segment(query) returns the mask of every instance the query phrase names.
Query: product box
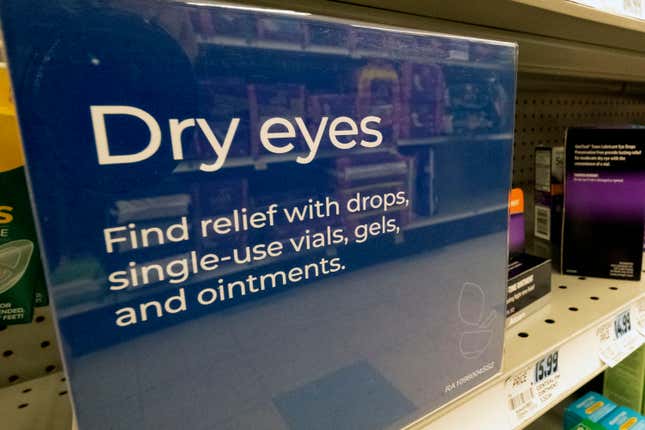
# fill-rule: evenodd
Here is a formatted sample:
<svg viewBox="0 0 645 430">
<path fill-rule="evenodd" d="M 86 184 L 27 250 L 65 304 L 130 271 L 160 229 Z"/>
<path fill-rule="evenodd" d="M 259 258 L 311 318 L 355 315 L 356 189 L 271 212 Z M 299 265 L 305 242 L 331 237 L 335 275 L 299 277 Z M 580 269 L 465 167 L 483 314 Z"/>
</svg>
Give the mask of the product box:
<svg viewBox="0 0 645 430">
<path fill-rule="evenodd" d="M 375 116 L 380 118 L 380 125 L 386 145 L 396 145 L 400 134 L 401 116 L 401 92 L 399 71 L 390 64 L 379 62 L 373 62 L 360 68 L 356 73 L 356 82 L 357 106 L 356 111 L 359 116 Z"/>
<path fill-rule="evenodd" d="M 640 280 L 642 267 L 645 200 L 642 193 L 645 188 L 645 156 L 643 152 L 645 145 L 645 128 L 637 127 L 620 128 L 571 128 L 567 131 L 566 142 L 564 217 L 562 245 L 562 271 L 566 274 L 633 280 Z"/>
<path fill-rule="evenodd" d="M 0 3 L 0 15 L 16 97 L 29 178 L 55 317 L 78 424 L 80 430 L 183 428 L 306 430 L 404 428 L 500 374 L 503 352 L 508 251 L 508 193 L 510 189 L 517 48 L 514 44 L 394 29 L 298 13 L 210 2 L 159 2 L 155 0 L 94 1 L 26 0 Z M 455 128 L 449 145 L 397 145 L 402 64 L 411 62 L 423 88 L 436 92 L 435 78 L 456 75 L 481 84 L 482 91 L 462 88 L 450 112 L 463 118 L 475 94 L 477 116 L 505 118 L 497 136 L 476 128 Z M 191 55 L 190 23 L 201 17 L 211 38 L 198 36 L 199 56 Z M 497 53 L 473 64 L 467 55 L 473 42 Z M 409 98 L 411 112 L 419 111 L 415 103 L 449 103 L 440 94 Z M 349 49 L 329 49 L 338 39 L 361 32 L 365 36 Z M 446 56 L 421 56 L 415 48 L 422 45 L 444 50 Z M 415 131 L 421 142 L 436 136 L 432 126 Z M 498 104 L 500 93 L 510 102 Z"/>
<path fill-rule="evenodd" d="M 559 248 L 562 228 L 562 219 L 564 164 L 564 147 L 539 147 L 535 150 L 534 213 L 534 233 L 535 237 L 549 241 Z"/>
<path fill-rule="evenodd" d="M 339 201 L 343 206 L 349 207 L 366 195 L 411 195 L 411 160 L 405 157 L 385 153 L 365 155 L 361 157 L 345 157 L 337 159 L 335 174 L 337 181 L 337 189 L 336 194 Z M 348 213 L 341 218 L 348 230 L 356 232 L 356 228 L 367 223 L 372 223 L 383 218 L 383 214 L 376 211 L 359 211 L 361 212 Z M 412 206 L 402 201 L 395 201 L 388 211 L 388 218 L 396 220 L 400 229 L 410 222 Z M 350 240 L 359 240 L 355 234 L 349 234 Z"/>
<path fill-rule="evenodd" d="M 524 205 L 524 192 L 519 188 L 513 188 L 509 196 L 509 253 L 512 254 L 523 252 L 525 245 L 525 228 Z"/>
<path fill-rule="evenodd" d="M 571 429 L 568 430 L 605 430 L 605 427 L 598 423 L 597 423 L 586 419 L 581 422 L 569 428 Z"/>
<path fill-rule="evenodd" d="M 6 68 L 0 66 L 0 151 L 1 155 L 0 160 L 0 325 L 4 325 L 31 322 L 33 310 L 33 306 L 43 306 L 48 304 L 48 298 L 28 192 L 17 120 L 11 96 L 8 72 Z"/>
<path fill-rule="evenodd" d="M 415 177 L 412 190 L 413 200 L 412 206 L 414 214 L 422 218 L 431 216 L 437 213 L 439 206 L 439 201 L 435 182 L 437 171 L 436 155 L 435 149 L 431 147 L 427 147 L 422 150 L 417 151 L 410 165 L 414 172 L 412 176 Z"/>
<path fill-rule="evenodd" d="M 609 368 L 605 371 L 603 393 L 605 396 L 618 404 L 628 407 L 636 411 L 643 411 L 643 402 L 645 394 L 645 347 L 640 347 L 626 358 L 613 367 Z"/>
<path fill-rule="evenodd" d="M 251 114 L 249 110 L 249 99 L 245 81 L 238 77 L 233 78 L 221 78 L 214 81 L 206 79 L 198 83 L 199 101 L 200 112 L 208 122 L 215 136 L 219 142 L 224 142 L 231 126 L 228 118 L 249 118 Z M 235 135 L 236 136 L 235 145 L 231 145 L 229 152 L 229 157 L 251 157 L 251 140 L 248 121 L 243 121 L 238 124 Z M 185 159 L 204 159 L 212 156 L 212 150 L 207 138 L 202 134 L 194 134 L 195 145 L 187 145 L 184 152 Z M 259 114 L 254 111 L 254 115 Z"/>
<path fill-rule="evenodd" d="M 584 420 L 590 421 L 594 423 L 598 423 L 616 409 L 616 404 L 598 393 L 593 392 L 589 392 L 580 398 L 567 407 L 564 413 L 564 429 L 569 429 Z"/>
<path fill-rule="evenodd" d="M 509 262 L 509 270 L 507 296 L 506 303 L 507 325 L 510 326 L 518 322 L 536 310 L 544 306 L 551 291 L 551 260 L 522 253 L 511 255 Z"/>
<path fill-rule="evenodd" d="M 402 67 L 402 99 L 401 138 L 415 138 L 421 136 L 439 135 L 443 133 L 444 127 L 446 85 L 442 68 L 437 65 L 422 65 L 411 63 L 405 63 Z"/>
<path fill-rule="evenodd" d="M 619 406 L 599 422 L 605 430 L 645 430 L 645 418 L 638 413 L 625 406 Z"/>
<path fill-rule="evenodd" d="M 251 152 L 253 157 L 257 158 L 263 155 L 268 155 L 260 143 L 260 133 L 262 124 L 268 119 L 274 117 L 283 117 L 289 115 L 302 118 L 306 118 L 306 109 L 305 86 L 300 84 L 276 84 L 271 85 L 265 84 L 248 84 L 248 103 L 250 111 L 251 143 Z M 300 139 L 283 144 L 295 146 L 296 152 L 305 151 L 306 147 L 304 140 Z"/>
</svg>

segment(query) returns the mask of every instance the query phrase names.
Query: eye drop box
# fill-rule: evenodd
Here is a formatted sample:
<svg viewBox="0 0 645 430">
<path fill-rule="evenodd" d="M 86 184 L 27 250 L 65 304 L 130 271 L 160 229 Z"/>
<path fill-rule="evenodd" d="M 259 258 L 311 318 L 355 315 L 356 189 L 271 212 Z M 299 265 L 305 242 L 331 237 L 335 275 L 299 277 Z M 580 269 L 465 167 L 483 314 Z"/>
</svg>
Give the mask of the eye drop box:
<svg viewBox="0 0 645 430">
<path fill-rule="evenodd" d="M 604 376 L 604 381 L 603 394 L 612 401 L 637 411 L 643 412 L 643 398 L 645 394 L 645 347 L 642 346 L 635 351 L 615 366 L 606 370 Z"/>
<path fill-rule="evenodd" d="M 645 418 L 636 412 L 624 406 L 619 406 L 610 414 L 601 420 L 600 424 L 607 430 L 645 430 Z"/>
<path fill-rule="evenodd" d="M 415 31 L 264 8 L 235 7 L 229 3 L 132 0 L 109 2 L 54 0 L 0 1 L 0 16 L 16 96 L 32 199 L 35 205 L 52 303 L 79 429 L 125 428 L 129 429 L 188 428 L 302 430 L 354 429 L 387 430 L 404 428 L 496 377 L 502 368 L 508 264 L 508 195 L 510 191 L 517 48 L 514 44 Z M 463 118 L 503 118 L 498 130 L 455 127 L 447 145 L 437 141 L 437 128 L 429 122 L 415 130 L 415 142 L 400 142 L 402 68 L 408 63 L 416 73 L 420 90 L 406 100 L 411 112 L 422 112 L 429 105 Z M 196 36 L 200 55 L 192 55 L 191 16 L 208 34 Z M 492 54 L 475 62 L 467 54 L 472 44 L 488 47 Z M 436 46 L 447 51 L 445 56 L 419 55 L 418 46 Z M 440 75 L 458 98 L 434 93 Z M 339 49 L 335 41 L 364 34 Z"/>
<path fill-rule="evenodd" d="M 547 302 L 551 289 L 551 260 L 523 253 L 511 255 L 509 262 L 509 274 L 506 304 L 506 321 L 508 327 L 520 321 L 543 306 Z"/>
<path fill-rule="evenodd" d="M 511 190 L 509 198 L 509 252 L 511 255 L 522 252 L 525 246 L 525 228 L 524 205 L 524 194 L 521 188 L 515 188 Z"/>
<path fill-rule="evenodd" d="M 560 244 L 562 215 L 564 162 L 564 147 L 538 147 L 535 151 L 534 212 L 534 236 L 552 243 L 559 248 Z"/>
<path fill-rule="evenodd" d="M 629 128 L 569 128 L 566 138 L 566 159 L 564 199 L 564 217 L 562 247 L 562 271 L 566 274 L 632 280 L 639 280 L 641 276 L 643 248 L 644 220 L 645 159 L 643 152 L 645 145 L 645 128 L 633 127 Z"/>
<path fill-rule="evenodd" d="M 577 400 L 567 407 L 564 413 L 564 429 L 569 429 L 584 420 L 587 420 L 594 423 L 598 423 L 612 412 L 616 408 L 616 404 L 600 394 L 593 392 L 589 392 Z"/>
</svg>

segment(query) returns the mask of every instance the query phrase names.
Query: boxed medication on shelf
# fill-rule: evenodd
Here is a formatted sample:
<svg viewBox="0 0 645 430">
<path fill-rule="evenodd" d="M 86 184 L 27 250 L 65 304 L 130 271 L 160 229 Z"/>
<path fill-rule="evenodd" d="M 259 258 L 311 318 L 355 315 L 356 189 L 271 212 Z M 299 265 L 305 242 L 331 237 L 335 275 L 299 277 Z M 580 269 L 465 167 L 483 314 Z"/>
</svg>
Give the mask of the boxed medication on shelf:
<svg viewBox="0 0 645 430">
<path fill-rule="evenodd" d="M 16 94 L 33 199 L 35 203 L 54 308 L 80 428 L 157 428 L 400 429 L 473 390 L 500 372 L 504 337 L 508 253 L 507 238 L 517 50 L 514 44 L 387 28 L 274 9 L 234 7 L 230 4 L 141 0 L 102 3 L 80 0 L 71 9 L 65 0 L 0 2 L 0 12 Z M 421 117 L 411 145 L 400 143 L 402 87 L 407 85 L 407 108 Z M 441 135 L 439 119 L 447 109 L 456 120 L 449 139 Z M 422 44 L 445 54 L 428 58 L 415 49 Z M 471 42 L 477 44 L 478 63 L 469 56 Z M 207 34 L 186 31 L 198 23 Z M 448 101 L 442 80 L 454 88 Z M 198 56 L 187 52 L 197 43 Z"/>
<path fill-rule="evenodd" d="M 509 274 L 506 305 L 507 325 L 511 326 L 542 307 L 548 299 L 551 289 L 551 260 L 522 253 L 511 255 L 509 262 Z"/>
<path fill-rule="evenodd" d="M 435 64 L 424 64 L 404 63 L 402 73 L 401 91 L 402 97 L 401 136 L 405 138 L 426 137 L 443 134 L 444 128 L 446 85 L 441 67 Z"/>
<path fill-rule="evenodd" d="M 605 430 L 605 427 L 598 423 L 586 419 L 581 422 L 565 430 Z"/>
<path fill-rule="evenodd" d="M 645 201 L 644 195 L 645 183 L 645 127 L 626 127 L 622 128 L 571 128 L 567 130 L 565 157 L 564 216 L 561 258 L 563 273 L 568 274 L 632 280 L 640 280 L 642 267 Z"/>
<path fill-rule="evenodd" d="M 27 184 L 17 119 L 11 97 L 8 70 L 4 67 L 0 67 L 0 248 L 0 325 L 5 325 L 32 322 L 33 306 L 43 306 L 49 303 L 34 222 Z"/>
<path fill-rule="evenodd" d="M 564 147 L 538 147 L 535 151 L 534 212 L 534 233 L 535 237 L 551 242 L 555 247 L 559 247 L 562 225 L 563 186 L 564 166 Z"/>
<path fill-rule="evenodd" d="M 619 406 L 608 415 L 601 420 L 600 423 L 603 429 L 610 430 L 645 430 L 645 418 L 638 413 L 624 406 Z"/>
<path fill-rule="evenodd" d="M 564 429 L 569 429 L 584 420 L 598 423 L 616 409 L 616 404 L 600 394 L 593 392 L 589 392 L 566 408 L 564 415 Z"/>
<path fill-rule="evenodd" d="M 523 252 L 525 247 L 525 228 L 524 205 L 524 194 L 521 188 L 515 188 L 511 190 L 509 198 L 509 254 L 511 255 Z"/>
</svg>

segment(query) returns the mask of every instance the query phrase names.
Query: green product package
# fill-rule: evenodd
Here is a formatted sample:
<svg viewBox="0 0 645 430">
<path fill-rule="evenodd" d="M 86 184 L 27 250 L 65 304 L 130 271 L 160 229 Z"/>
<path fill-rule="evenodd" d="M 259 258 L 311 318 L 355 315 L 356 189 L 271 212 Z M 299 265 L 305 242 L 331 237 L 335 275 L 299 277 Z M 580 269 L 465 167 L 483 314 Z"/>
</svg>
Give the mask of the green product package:
<svg viewBox="0 0 645 430">
<path fill-rule="evenodd" d="M 568 430 L 605 430 L 605 427 L 598 423 L 597 423 L 586 419 L 571 428 Z"/>
<path fill-rule="evenodd" d="M 48 295 L 38 294 L 33 287 L 37 285 L 44 286 L 45 282 L 37 242 L 23 167 L 19 167 L 5 172 L 0 172 L 0 324 L 14 324 L 30 322 L 32 318 L 34 301 L 37 296 L 41 304 L 46 303 Z"/>
<path fill-rule="evenodd" d="M 44 274 L 39 252 L 36 231 L 27 186 L 19 131 L 10 89 L 7 67 L 0 66 L 0 325 L 14 324 L 31 322 L 34 306 L 47 306 L 48 298 Z"/>
<path fill-rule="evenodd" d="M 603 394 L 608 398 L 616 403 L 630 408 L 635 411 L 643 411 L 644 404 L 643 399 L 645 392 L 645 346 L 642 346 L 613 368 L 609 368 L 605 373 L 604 381 Z"/>
</svg>

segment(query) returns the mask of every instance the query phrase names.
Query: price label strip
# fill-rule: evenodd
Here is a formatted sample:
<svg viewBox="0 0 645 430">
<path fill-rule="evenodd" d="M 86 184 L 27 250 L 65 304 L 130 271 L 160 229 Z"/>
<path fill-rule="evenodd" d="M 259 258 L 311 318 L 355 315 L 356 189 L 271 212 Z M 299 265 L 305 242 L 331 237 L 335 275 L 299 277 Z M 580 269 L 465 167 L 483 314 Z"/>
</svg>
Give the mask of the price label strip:
<svg viewBox="0 0 645 430">
<path fill-rule="evenodd" d="M 505 384 L 508 406 L 512 423 L 514 427 L 533 415 L 558 394 L 560 378 L 559 351 L 554 351 L 533 363 L 506 380 Z"/>
<path fill-rule="evenodd" d="M 621 313 L 611 321 L 600 326 L 597 331 L 600 342 L 599 356 L 602 361 L 612 368 L 643 344 L 644 338 L 634 327 L 631 308 Z M 638 314 L 635 310 L 633 313 Z"/>
</svg>

